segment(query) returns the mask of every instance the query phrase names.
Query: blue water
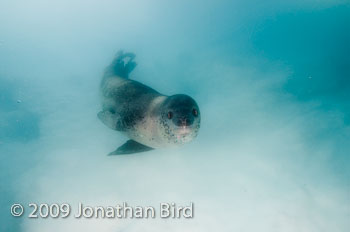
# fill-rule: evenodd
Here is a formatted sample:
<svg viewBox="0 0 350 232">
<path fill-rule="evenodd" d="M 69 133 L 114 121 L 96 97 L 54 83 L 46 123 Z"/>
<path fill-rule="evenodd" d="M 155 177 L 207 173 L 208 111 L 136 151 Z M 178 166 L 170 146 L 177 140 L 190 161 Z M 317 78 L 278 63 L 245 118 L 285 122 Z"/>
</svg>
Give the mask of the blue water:
<svg viewBox="0 0 350 232">
<path fill-rule="evenodd" d="M 346 0 L 267 1 L 172 1 L 81 1 L 4 0 L 0 4 L 0 231 L 240 231 L 320 231 L 344 232 L 350 229 L 350 5 Z M 184 92 L 198 101 L 202 117 L 201 130 L 195 141 L 178 149 L 162 149 L 132 156 L 108 157 L 107 154 L 127 140 L 122 135 L 105 127 L 95 116 L 100 109 L 98 86 L 104 70 L 119 49 L 135 52 L 138 65 L 130 77 L 169 95 Z M 112 220 L 104 219 L 28 219 L 29 209 L 19 219 L 10 215 L 10 206 L 15 203 L 68 203 L 74 205 L 80 202 L 92 205 L 113 205 L 124 202 L 133 205 L 156 205 L 164 201 L 187 205 L 190 201 L 195 203 L 195 217 L 191 219 Z"/>
</svg>

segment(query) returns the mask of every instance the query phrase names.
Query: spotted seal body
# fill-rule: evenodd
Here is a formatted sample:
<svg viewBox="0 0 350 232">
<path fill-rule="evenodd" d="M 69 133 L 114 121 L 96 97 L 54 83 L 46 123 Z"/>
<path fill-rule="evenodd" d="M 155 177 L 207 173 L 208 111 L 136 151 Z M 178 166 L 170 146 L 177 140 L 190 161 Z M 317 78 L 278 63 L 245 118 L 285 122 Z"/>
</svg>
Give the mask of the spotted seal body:
<svg viewBox="0 0 350 232">
<path fill-rule="evenodd" d="M 98 116 L 103 123 L 112 129 L 122 132 L 131 139 L 110 154 L 127 154 L 147 151 L 156 148 L 171 147 L 178 146 L 191 141 L 197 136 L 200 125 L 200 112 L 197 103 L 189 96 L 182 94 L 168 96 L 161 94 L 155 90 L 141 83 L 128 78 L 130 72 L 135 68 L 136 64 L 133 60 L 135 55 L 131 53 L 125 53 L 119 52 L 111 65 L 107 67 L 106 71 L 101 83 L 102 107 L 102 111 L 98 113 Z"/>
</svg>

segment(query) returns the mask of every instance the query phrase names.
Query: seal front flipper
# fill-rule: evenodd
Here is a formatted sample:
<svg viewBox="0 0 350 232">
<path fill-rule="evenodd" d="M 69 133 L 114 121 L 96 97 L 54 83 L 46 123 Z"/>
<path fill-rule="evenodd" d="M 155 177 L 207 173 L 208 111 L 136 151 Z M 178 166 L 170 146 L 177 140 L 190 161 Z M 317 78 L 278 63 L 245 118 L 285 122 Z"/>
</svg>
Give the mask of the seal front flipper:
<svg viewBox="0 0 350 232">
<path fill-rule="evenodd" d="M 136 153 L 149 151 L 154 149 L 153 148 L 146 146 L 133 140 L 129 140 L 121 146 L 115 151 L 110 153 L 109 155 L 120 155 L 131 154 Z"/>
<path fill-rule="evenodd" d="M 110 112 L 111 111 L 104 110 L 102 111 L 101 111 L 97 114 L 99 119 L 107 126 L 112 129 L 115 130 L 119 131 L 123 131 L 124 130 L 123 125 L 121 118 L 118 114 Z"/>
</svg>

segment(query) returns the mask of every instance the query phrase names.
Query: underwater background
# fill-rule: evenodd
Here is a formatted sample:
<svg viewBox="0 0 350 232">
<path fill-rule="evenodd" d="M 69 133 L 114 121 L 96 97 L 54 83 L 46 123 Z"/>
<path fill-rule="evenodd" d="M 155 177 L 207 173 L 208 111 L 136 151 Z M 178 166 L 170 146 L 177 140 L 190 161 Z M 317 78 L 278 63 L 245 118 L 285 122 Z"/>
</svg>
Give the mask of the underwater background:
<svg viewBox="0 0 350 232">
<path fill-rule="evenodd" d="M 103 0 L 99 1 L 67 0 L 55 1 L 33 0 L 0 0 L 0 231 L 218 231 L 297 231 L 318 232 L 323 231 L 342 232 L 349 231 L 350 223 L 350 2 L 345 0 L 232 1 L 220 0 L 137 1 Z M 103 125 L 96 116 L 101 108 L 98 87 L 104 70 L 119 49 L 135 53 L 138 65 L 129 77 L 168 95 L 183 93 L 192 96 L 200 106 L 202 120 L 199 135 L 193 142 L 177 149 L 161 149 L 135 155 L 110 157 L 106 155 L 125 142 L 127 138 Z M 126 202 L 130 205 L 157 205 L 161 202 L 173 202 L 184 205 L 194 202 L 194 219 L 76 219 L 72 217 L 64 219 L 28 219 L 28 209 L 20 219 L 10 215 L 10 206 L 15 203 L 31 203 L 69 203 L 76 206 L 80 202 L 90 205 L 114 205 Z"/>
</svg>

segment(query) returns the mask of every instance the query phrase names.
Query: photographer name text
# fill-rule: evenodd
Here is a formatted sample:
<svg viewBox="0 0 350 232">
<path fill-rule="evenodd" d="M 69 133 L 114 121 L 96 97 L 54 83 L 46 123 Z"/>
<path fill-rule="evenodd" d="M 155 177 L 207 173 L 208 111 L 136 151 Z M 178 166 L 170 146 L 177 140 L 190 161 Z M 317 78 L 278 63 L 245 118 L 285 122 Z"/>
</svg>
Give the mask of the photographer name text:
<svg viewBox="0 0 350 232">
<path fill-rule="evenodd" d="M 174 203 L 160 203 L 159 207 L 147 206 L 132 206 L 124 202 L 124 203 L 111 206 L 93 206 L 81 203 L 78 203 L 74 209 L 71 205 L 66 203 L 60 204 L 42 204 L 30 203 L 26 210 L 29 210 L 28 218 L 66 218 L 72 216 L 77 219 L 82 218 L 114 218 L 118 219 L 149 218 L 154 218 L 158 217 L 166 219 L 167 218 L 193 218 L 194 214 L 194 205 L 192 202 L 185 206 L 181 206 Z M 15 218 L 23 215 L 25 211 L 25 207 L 21 204 L 13 204 L 11 207 L 11 213 Z"/>
</svg>

